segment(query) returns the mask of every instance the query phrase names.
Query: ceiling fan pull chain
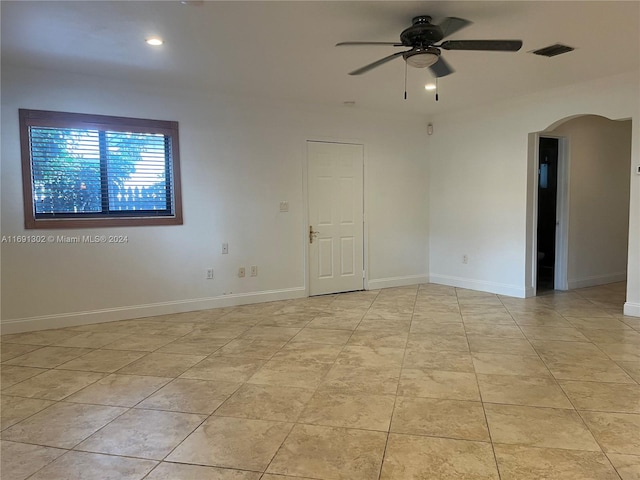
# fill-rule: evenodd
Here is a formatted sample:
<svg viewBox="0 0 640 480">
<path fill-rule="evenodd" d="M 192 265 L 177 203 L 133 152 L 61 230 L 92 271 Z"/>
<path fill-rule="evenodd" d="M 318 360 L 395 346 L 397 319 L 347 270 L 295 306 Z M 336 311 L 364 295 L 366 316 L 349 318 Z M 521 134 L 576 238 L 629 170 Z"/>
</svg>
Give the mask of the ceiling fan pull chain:
<svg viewBox="0 0 640 480">
<path fill-rule="evenodd" d="M 407 64 L 405 61 L 405 69 L 404 88 L 404 99 L 406 102 L 407 98 Z"/>
<path fill-rule="evenodd" d="M 435 101 L 437 102 L 439 100 L 438 93 L 438 77 L 436 77 L 435 80 L 436 87 L 435 92 Z"/>
</svg>

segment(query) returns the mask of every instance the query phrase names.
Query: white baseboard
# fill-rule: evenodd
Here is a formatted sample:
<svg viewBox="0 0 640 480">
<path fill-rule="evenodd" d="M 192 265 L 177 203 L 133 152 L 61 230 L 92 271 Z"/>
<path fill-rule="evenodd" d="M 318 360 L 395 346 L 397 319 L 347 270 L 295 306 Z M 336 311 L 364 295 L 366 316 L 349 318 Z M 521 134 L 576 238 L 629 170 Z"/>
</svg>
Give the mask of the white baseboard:
<svg viewBox="0 0 640 480">
<path fill-rule="evenodd" d="M 623 313 L 627 316 L 640 317 L 640 303 L 635 303 L 627 302 L 624 304 L 624 308 Z"/>
<path fill-rule="evenodd" d="M 170 302 L 106 309 L 23 318 L 3 320 L 1 324 L 1 334 L 9 334 L 48 329 L 59 328 L 121 320 L 126 320 L 161 315 L 180 313 L 217 308 L 308 297 L 305 287 L 296 287 L 297 288 L 225 295 L 216 297 L 193 299 Z"/>
<path fill-rule="evenodd" d="M 431 283 L 439 284 L 479 291 L 515 297 L 521 298 L 525 298 L 528 290 L 523 286 L 512 285 L 492 282 L 482 281 L 466 278 L 435 274 L 430 274 L 429 277 Z"/>
<path fill-rule="evenodd" d="M 618 272 L 616 273 L 602 275 L 590 276 L 580 279 L 568 279 L 568 285 L 570 290 L 574 289 L 583 288 L 625 281 L 627 277 L 627 272 Z"/>
<path fill-rule="evenodd" d="M 420 284 L 429 282 L 429 276 L 425 273 L 420 275 L 416 275 L 397 277 L 392 277 L 370 280 L 367 283 L 367 290 L 374 290 L 386 288 L 399 287 Z"/>
</svg>

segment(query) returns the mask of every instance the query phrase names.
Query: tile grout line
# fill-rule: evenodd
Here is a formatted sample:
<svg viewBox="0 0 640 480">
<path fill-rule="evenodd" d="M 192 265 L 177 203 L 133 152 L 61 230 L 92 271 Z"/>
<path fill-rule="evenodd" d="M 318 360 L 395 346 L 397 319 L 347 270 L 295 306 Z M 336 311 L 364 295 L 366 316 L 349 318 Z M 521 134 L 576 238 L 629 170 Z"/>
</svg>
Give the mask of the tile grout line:
<svg viewBox="0 0 640 480">
<path fill-rule="evenodd" d="M 602 446 L 584 419 L 582 415 L 575 405 L 551 370 L 534 345 L 531 345 L 541 362 L 544 364 L 555 384 L 558 387 L 572 407 L 572 411 L 576 412 L 581 421 L 582 425 L 584 426 L 600 449 L 600 454 L 605 457 L 608 463 L 613 469 L 614 472 L 620 477 L 617 470 L 605 452 Z M 565 316 L 554 308 L 553 311 L 557 311 L 562 318 L 566 320 Z M 522 332 L 525 337 L 530 342 L 528 338 L 524 332 Z M 550 448 L 548 447 L 538 447 L 541 448 Z M 521 326 L 516 322 L 519 328 Z M 543 406 L 538 408 L 544 408 Z"/>
<path fill-rule="evenodd" d="M 391 412 L 388 429 L 387 431 L 385 444 L 383 449 L 379 472 L 378 473 L 378 480 L 381 479 L 386 458 L 392 427 L 398 397 L 399 387 L 402 380 L 402 376 L 410 334 L 413 321 L 413 317 L 415 310 L 419 290 L 419 286 L 416 291 L 416 295 L 414 299 L 411 319 L 403 353 L 403 356 L 400 367 L 400 371 L 396 388 L 396 393 L 394 397 L 394 403 Z"/>
<path fill-rule="evenodd" d="M 502 478 L 501 472 L 495 449 L 495 445 L 493 440 L 491 431 L 485 406 L 485 402 L 483 398 L 478 377 L 478 373 L 475 366 L 475 363 L 473 363 L 473 356 L 471 353 L 472 361 L 471 359 L 474 369 L 474 374 L 476 381 L 476 385 L 480 399 L 481 404 L 490 444 L 497 475 L 498 475 L 498 480 Z M 468 342 L 468 337 L 465 328 L 465 336 Z M 463 318 L 463 324 L 464 322 L 464 316 Z"/>
<path fill-rule="evenodd" d="M 267 471 L 293 431 L 297 425 L 307 425 L 309 424 L 299 423 L 298 420 L 305 410 L 307 405 L 313 398 L 322 384 L 322 379 L 313 391 L 310 398 L 305 404 L 300 413 L 292 423 L 292 427 L 291 428 L 282 442 L 276 450 L 276 451 L 265 468 L 261 478 L 268 473 Z M 333 366 L 335 366 L 338 358 L 348 343 L 348 340 L 342 347 L 340 351 L 331 364 L 332 366 L 323 376 L 323 380 L 324 380 Z M 378 295 L 377 293 L 366 312 L 368 312 Z M 348 339 L 350 339 L 356 329 L 354 329 Z M 286 343 L 288 344 L 295 336 Z M 363 320 L 361 319 L 358 325 Z M 367 314 L 365 313 L 362 318 Z M 281 351 L 284 346 L 279 350 Z M 312 319 L 309 323 L 314 320 Z M 314 319 L 318 316 L 316 315 Z M 330 304 L 336 299 L 335 299 Z"/>
</svg>

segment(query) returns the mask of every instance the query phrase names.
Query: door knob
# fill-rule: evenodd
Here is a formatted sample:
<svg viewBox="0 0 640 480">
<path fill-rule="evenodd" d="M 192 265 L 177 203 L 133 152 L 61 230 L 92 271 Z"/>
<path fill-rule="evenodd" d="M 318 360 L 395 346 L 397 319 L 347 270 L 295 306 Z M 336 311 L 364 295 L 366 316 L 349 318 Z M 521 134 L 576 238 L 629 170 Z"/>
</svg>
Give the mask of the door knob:
<svg viewBox="0 0 640 480">
<path fill-rule="evenodd" d="M 318 236 L 320 232 L 316 231 L 313 230 L 313 226 L 310 225 L 309 230 L 309 240 L 311 245 L 313 243 L 313 239 Z"/>
</svg>

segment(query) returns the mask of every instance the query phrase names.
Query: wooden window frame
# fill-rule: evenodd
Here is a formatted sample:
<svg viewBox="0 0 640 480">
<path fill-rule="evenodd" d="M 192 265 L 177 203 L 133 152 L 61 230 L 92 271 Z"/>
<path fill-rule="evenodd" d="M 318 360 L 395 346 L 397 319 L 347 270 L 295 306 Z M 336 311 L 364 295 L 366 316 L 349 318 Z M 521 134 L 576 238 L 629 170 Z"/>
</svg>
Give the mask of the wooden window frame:
<svg viewBox="0 0 640 480">
<path fill-rule="evenodd" d="M 37 110 L 19 109 L 19 115 L 25 229 L 83 228 L 137 226 L 183 225 L 181 191 L 178 122 L 101 115 Z M 34 205 L 32 161 L 30 142 L 30 127 L 70 128 L 120 131 L 138 133 L 150 133 L 163 134 L 170 139 L 171 158 L 167 165 L 172 171 L 172 214 L 163 216 L 159 215 L 150 216 L 138 215 L 129 211 L 121 215 L 116 214 L 87 216 L 76 218 L 66 215 L 60 218 L 37 218 Z"/>
</svg>

